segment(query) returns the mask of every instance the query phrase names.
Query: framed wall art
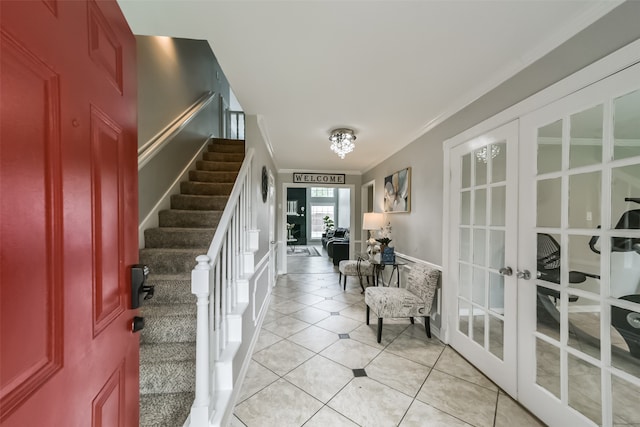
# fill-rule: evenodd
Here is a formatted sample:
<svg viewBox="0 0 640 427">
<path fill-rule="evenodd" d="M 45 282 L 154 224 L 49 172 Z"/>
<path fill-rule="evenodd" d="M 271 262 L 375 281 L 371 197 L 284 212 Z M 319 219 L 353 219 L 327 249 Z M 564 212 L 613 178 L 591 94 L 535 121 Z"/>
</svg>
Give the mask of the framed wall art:
<svg viewBox="0 0 640 427">
<path fill-rule="evenodd" d="M 406 168 L 384 178 L 384 212 L 387 213 L 410 212 L 411 174 L 411 168 Z"/>
</svg>

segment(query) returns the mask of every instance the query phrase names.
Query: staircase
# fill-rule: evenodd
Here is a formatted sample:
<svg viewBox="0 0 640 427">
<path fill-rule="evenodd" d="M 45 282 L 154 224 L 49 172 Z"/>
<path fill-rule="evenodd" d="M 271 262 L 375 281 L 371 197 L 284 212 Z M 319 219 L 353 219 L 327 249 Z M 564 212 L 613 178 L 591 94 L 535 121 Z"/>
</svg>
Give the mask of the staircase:
<svg viewBox="0 0 640 427">
<path fill-rule="evenodd" d="M 196 162 L 196 170 L 189 172 L 189 180 L 181 183 L 181 194 L 171 196 L 171 209 L 159 212 L 159 227 L 145 230 L 145 249 L 140 250 L 140 262 L 149 266 L 151 273 L 147 282 L 155 287 L 155 294 L 153 298 L 144 302 L 141 312 L 146 324 L 141 333 L 140 364 L 140 426 L 171 427 L 182 426 L 187 417 L 194 399 L 195 369 L 196 310 L 195 298 L 191 292 L 191 271 L 195 265 L 196 256 L 205 254 L 213 238 L 216 228 L 233 187 L 245 154 L 244 141 L 213 138 L 201 160 Z"/>
</svg>

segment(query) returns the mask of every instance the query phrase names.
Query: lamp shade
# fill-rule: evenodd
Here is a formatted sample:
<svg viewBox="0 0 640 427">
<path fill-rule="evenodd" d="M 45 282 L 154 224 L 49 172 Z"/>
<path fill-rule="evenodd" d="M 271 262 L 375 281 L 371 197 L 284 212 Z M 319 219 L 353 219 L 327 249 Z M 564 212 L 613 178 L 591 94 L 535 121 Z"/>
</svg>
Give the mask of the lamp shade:
<svg viewBox="0 0 640 427">
<path fill-rule="evenodd" d="M 383 225 L 384 219 L 382 213 L 368 212 L 370 213 L 364 213 L 363 220 L 363 230 L 375 230 L 380 229 Z"/>
</svg>

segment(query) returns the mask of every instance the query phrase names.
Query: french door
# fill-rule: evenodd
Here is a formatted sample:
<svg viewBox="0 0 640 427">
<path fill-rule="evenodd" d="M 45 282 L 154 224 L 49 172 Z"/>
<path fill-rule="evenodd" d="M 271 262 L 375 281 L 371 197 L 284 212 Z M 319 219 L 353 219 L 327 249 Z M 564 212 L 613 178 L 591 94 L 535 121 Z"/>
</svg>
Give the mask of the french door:
<svg viewBox="0 0 640 427">
<path fill-rule="evenodd" d="M 491 132 L 450 148 L 449 234 L 450 238 L 447 269 L 449 292 L 449 337 L 451 345 L 549 426 L 640 426 L 640 64 L 636 64 L 545 106 Z"/>
<path fill-rule="evenodd" d="M 520 131 L 520 164 L 519 265 L 533 271 L 535 280 L 519 283 L 519 359 L 519 400 L 549 425 L 593 426 L 640 425 L 640 66 L 638 64 L 521 118 Z"/>
<path fill-rule="evenodd" d="M 455 147 L 450 153 L 451 182 L 450 209 L 450 247 L 451 283 L 456 290 L 449 306 L 455 320 L 450 326 L 450 342 L 453 347 L 477 366 L 502 388 L 512 395 L 516 394 L 516 340 L 517 288 L 515 271 L 517 247 L 517 145 L 518 131 L 517 122 L 513 122 Z"/>
</svg>

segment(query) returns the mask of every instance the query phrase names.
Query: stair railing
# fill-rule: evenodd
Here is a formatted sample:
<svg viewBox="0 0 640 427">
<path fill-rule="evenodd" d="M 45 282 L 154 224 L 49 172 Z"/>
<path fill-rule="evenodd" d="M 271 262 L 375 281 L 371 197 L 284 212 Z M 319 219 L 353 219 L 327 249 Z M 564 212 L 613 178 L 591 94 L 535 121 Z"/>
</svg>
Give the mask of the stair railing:
<svg viewBox="0 0 640 427">
<path fill-rule="evenodd" d="M 248 231 L 251 229 L 252 171 L 254 152 L 251 148 L 246 155 L 210 246 L 206 255 L 196 257 L 197 265 L 192 271 L 192 292 L 197 298 L 196 345 L 196 372 L 195 397 L 188 422 L 190 426 L 208 426 L 216 405 L 216 394 L 223 390 L 229 390 L 230 378 L 216 378 L 216 365 L 229 343 L 229 316 L 238 304 L 237 282 L 242 279 L 245 270 L 244 261 L 249 245 Z"/>
</svg>

